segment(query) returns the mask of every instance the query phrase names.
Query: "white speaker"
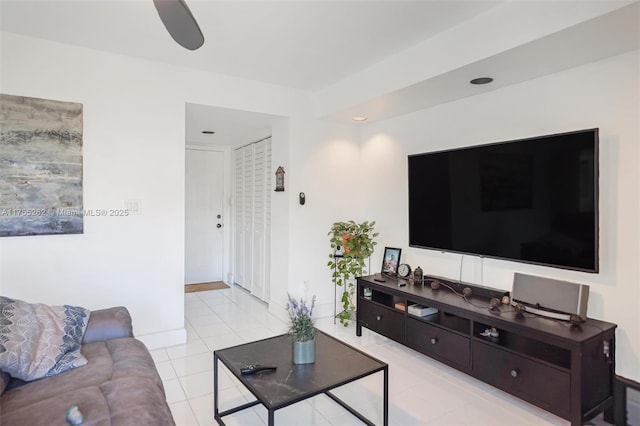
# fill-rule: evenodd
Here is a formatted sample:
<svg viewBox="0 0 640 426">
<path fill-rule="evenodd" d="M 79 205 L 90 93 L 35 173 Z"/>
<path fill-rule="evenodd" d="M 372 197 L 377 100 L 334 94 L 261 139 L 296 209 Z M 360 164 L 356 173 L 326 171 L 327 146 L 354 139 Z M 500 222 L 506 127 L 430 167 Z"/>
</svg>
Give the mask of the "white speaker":
<svg viewBox="0 0 640 426">
<path fill-rule="evenodd" d="M 571 315 L 577 315 L 584 319 L 587 317 L 587 309 L 589 293 L 589 286 L 553 279 L 514 273 L 512 297 L 512 304 L 523 303 L 527 311 L 554 318 L 568 320 Z"/>
</svg>

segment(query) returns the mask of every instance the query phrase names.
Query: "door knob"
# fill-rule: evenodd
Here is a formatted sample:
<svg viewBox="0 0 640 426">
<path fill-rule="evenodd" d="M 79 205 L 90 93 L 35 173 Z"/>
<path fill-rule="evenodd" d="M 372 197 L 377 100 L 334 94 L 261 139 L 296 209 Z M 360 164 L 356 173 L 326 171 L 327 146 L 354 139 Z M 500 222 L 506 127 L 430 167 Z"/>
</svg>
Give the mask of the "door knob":
<svg viewBox="0 0 640 426">
<path fill-rule="evenodd" d="M 215 226 L 218 228 L 222 228 L 223 225 L 219 223 Z"/>
</svg>

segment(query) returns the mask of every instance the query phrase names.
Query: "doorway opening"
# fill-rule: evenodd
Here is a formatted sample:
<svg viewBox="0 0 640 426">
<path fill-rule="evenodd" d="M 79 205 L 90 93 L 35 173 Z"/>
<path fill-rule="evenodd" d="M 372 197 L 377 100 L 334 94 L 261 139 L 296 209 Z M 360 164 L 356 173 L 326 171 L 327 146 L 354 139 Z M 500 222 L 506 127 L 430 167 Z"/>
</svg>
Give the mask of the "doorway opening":
<svg viewBox="0 0 640 426">
<path fill-rule="evenodd" d="M 287 121 L 286 117 L 187 103 L 186 108 L 185 223 L 185 284 L 197 284 L 219 281 L 232 286 L 236 284 L 265 302 L 269 302 L 270 291 L 271 241 L 270 203 L 272 179 L 271 152 L 273 127 L 277 128 L 278 134 L 283 134 Z"/>
</svg>

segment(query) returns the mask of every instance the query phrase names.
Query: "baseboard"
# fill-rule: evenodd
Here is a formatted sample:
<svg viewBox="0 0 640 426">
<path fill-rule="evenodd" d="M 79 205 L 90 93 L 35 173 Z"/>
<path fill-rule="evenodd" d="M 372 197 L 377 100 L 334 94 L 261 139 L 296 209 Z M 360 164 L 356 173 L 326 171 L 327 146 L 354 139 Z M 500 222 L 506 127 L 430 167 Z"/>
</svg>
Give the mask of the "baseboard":
<svg viewBox="0 0 640 426">
<path fill-rule="evenodd" d="M 289 319 L 287 311 L 285 306 L 271 300 L 268 305 L 270 313 L 287 323 L 289 323 Z M 333 305 L 330 303 L 319 304 L 318 303 L 314 306 L 313 315 L 313 319 L 328 317 L 333 317 Z"/>
<path fill-rule="evenodd" d="M 333 304 L 329 302 L 330 303 L 317 304 L 314 309 L 314 317 L 316 318 L 333 317 L 334 315 L 334 309 Z M 340 309 L 342 308 L 341 304 L 340 306 L 336 307 Z"/>
<path fill-rule="evenodd" d="M 268 304 L 268 308 L 269 312 L 281 320 L 287 323 L 289 322 L 289 319 L 287 311 L 285 306 L 280 304 L 274 300 L 270 300 Z"/>
<path fill-rule="evenodd" d="M 149 350 L 159 349 L 160 348 L 179 345 L 187 343 L 187 334 L 185 328 L 181 328 L 179 329 L 171 330 L 159 333 L 146 334 L 146 335 L 135 336 L 138 340 L 142 341 Z"/>
</svg>

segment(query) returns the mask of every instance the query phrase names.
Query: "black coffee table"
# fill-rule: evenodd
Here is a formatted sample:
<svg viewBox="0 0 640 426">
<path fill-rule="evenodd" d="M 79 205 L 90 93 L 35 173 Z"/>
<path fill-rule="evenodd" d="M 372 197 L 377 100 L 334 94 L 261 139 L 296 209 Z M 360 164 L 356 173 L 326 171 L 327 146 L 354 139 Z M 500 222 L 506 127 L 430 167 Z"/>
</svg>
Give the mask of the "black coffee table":
<svg viewBox="0 0 640 426">
<path fill-rule="evenodd" d="M 316 334 L 316 360 L 314 364 L 294 365 L 292 361 L 292 343 L 286 334 L 232 347 L 214 351 L 214 414 L 216 421 L 224 426 L 223 417 L 256 405 L 261 403 L 268 411 L 268 425 L 274 425 L 274 411 L 320 394 L 324 393 L 366 424 L 374 426 L 368 419 L 330 392 L 330 390 L 378 372 L 382 371 L 384 376 L 383 393 L 383 425 L 388 426 L 388 365 L 351 346 L 344 343 L 318 330 Z M 218 402 L 218 361 L 222 362 L 258 400 L 220 412 Z M 276 365 L 277 371 L 264 371 L 252 375 L 242 376 L 239 369 L 249 364 Z"/>
</svg>

